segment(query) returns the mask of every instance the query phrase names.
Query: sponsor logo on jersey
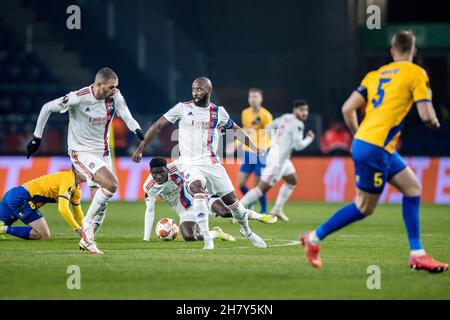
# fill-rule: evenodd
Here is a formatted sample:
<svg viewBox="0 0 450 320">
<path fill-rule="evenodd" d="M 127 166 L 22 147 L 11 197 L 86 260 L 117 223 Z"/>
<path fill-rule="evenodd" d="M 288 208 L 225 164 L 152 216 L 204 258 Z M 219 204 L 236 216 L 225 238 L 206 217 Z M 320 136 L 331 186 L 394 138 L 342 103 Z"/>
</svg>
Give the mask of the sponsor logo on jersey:
<svg viewBox="0 0 450 320">
<path fill-rule="evenodd" d="M 89 107 L 86 107 L 85 112 L 90 112 L 91 111 Z"/>
<path fill-rule="evenodd" d="M 67 104 L 69 102 L 69 98 L 67 95 L 63 97 L 62 102 L 63 104 Z"/>
<path fill-rule="evenodd" d="M 91 170 L 92 169 L 95 167 L 95 163 L 91 162 L 90 162 L 88 166 Z"/>
<path fill-rule="evenodd" d="M 190 112 L 189 111 L 188 116 L 193 116 L 193 114 L 194 113 Z"/>
</svg>

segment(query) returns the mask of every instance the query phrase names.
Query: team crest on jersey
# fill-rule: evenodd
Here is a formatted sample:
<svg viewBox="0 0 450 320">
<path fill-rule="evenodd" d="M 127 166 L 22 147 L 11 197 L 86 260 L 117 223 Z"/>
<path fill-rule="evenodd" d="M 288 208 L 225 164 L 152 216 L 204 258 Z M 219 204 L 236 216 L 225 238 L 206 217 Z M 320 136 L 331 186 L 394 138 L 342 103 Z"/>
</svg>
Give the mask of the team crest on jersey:
<svg viewBox="0 0 450 320">
<path fill-rule="evenodd" d="M 188 116 L 193 116 L 193 114 L 194 113 L 190 112 L 189 111 Z"/>
<path fill-rule="evenodd" d="M 114 108 L 114 99 L 112 98 L 105 100 L 105 104 L 106 108 L 108 111 L 112 111 Z"/>
</svg>

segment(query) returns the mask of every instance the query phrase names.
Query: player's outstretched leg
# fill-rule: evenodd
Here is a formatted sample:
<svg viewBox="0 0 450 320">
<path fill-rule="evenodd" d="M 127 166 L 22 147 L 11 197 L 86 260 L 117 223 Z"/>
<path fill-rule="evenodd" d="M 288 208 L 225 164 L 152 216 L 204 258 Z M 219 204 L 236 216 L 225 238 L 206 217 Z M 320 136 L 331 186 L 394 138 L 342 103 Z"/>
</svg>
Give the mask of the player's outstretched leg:
<svg viewBox="0 0 450 320">
<path fill-rule="evenodd" d="M 240 225 L 241 229 L 241 233 L 248 238 L 255 247 L 262 248 L 266 248 L 267 246 L 263 239 L 262 239 L 257 235 L 253 232 L 251 230 L 248 223 L 247 211 L 242 204 L 238 201 L 234 192 L 231 192 L 223 197 L 222 199 L 226 205 L 230 208 L 234 218 L 237 220 Z"/>
<path fill-rule="evenodd" d="M 420 217 L 421 187 L 419 182 L 413 171 L 407 166 L 398 154 L 394 154 L 394 157 L 391 166 L 396 172 L 395 168 L 405 168 L 394 175 L 392 179 L 388 182 L 401 191 L 403 195 L 402 204 L 402 214 L 407 233 L 410 250 L 410 254 L 409 265 L 412 270 L 423 269 L 432 272 L 442 272 L 448 270 L 448 264 L 435 260 L 425 252 L 420 236 Z"/>
<path fill-rule="evenodd" d="M 320 246 L 319 248 L 320 241 L 330 234 L 354 222 L 362 219 L 373 212 L 376 206 L 380 194 L 371 194 L 357 189 L 357 195 L 354 203 L 348 205 L 340 209 L 324 223 L 314 231 L 305 233 L 300 239 L 301 243 L 304 247 L 305 251 L 305 256 L 309 262 L 315 267 L 320 267 L 322 264 L 319 255 Z"/>
</svg>

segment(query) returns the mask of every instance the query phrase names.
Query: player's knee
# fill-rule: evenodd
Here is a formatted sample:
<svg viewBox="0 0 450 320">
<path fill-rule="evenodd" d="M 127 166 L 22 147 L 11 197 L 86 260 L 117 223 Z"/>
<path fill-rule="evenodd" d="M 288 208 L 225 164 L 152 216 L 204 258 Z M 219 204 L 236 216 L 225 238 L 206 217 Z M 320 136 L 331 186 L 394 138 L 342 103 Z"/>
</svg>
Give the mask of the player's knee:
<svg viewBox="0 0 450 320">
<path fill-rule="evenodd" d="M 206 194 L 204 184 L 199 180 L 196 181 L 193 181 L 189 186 L 190 189 L 193 194 Z"/>
<path fill-rule="evenodd" d="M 376 205 L 371 204 L 366 202 L 363 202 L 359 205 L 357 205 L 358 208 L 361 213 L 368 216 L 369 215 L 370 215 L 375 211 Z"/>
<path fill-rule="evenodd" d="M 412 197 L 419 196 L 420 196 L 422 192 L 422 188 L 419 182 L 417 181 L 415 181 L 415 182 L 409 185 L 408 188 L 404 194 L 406 196 Z"/>
<path fill-rule="evenodd" d="M 29 238 L 39 240 L 50 240 L 51 236 L 50 232 L 47 228 L 47 230 L 39 230 L 33 229 L 32 232 L 33 236 Z"/>
<path fill-rule="evenodd" d="M 117 190 L 118 186 L 118 182 L 117 178 L 114 177 L 114 179 L 110 179 L 103 187 L 105 189 L 114 194 Z"/>
</svg>

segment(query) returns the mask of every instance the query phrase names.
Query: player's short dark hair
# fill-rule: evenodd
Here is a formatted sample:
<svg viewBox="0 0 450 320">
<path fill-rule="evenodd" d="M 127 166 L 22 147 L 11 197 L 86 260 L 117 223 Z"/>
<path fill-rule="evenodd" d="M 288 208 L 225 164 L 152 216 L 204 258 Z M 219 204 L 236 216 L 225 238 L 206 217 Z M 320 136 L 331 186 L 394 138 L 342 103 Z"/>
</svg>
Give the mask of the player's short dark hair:
<svg viewBox="0 0 450 320">
<path fill-rule="evenodd" d="M 150 162 L 150 169 L 152 169 L 156 167 L 165 167 L 167 166 L 167 162 L 165 158 L 161 157 L 154 157 Z"/>
<path fill-rule="evenodd" d="M 263 90 L 255 87 L 253 87 L 249 89 L 249 93 L 259 93 L 262 97 L 263 95 Z"/>
<path fill-rule="evenodd" d="M 105 68 L 101 68 L 96 74 L 96 79 L 100 78 L 102 82 L 103 81 L 107 81 L 111 79 L 118 79 L 118 77 L 116 73 L 110 68 L 108 67 L 103 67 Z"/>
<path fill-rule="evenodd" d="M 399 53 L 401 54 L 411 52 L 411 51 L 414 47 L 415 46 L 416 38 L 413 32 L 409 30 L 403 30 L 396 32 L 392 37 L 391 44 L 393 49 L 394 49 Z"/>
<path fill-rule="evenodd" d="M 308 105 L 307 101 L 306 101 L 302 99 L 295 99 L 292 104 L 292 105 L 293 108 L 297 108 Z"/>
</svg>

